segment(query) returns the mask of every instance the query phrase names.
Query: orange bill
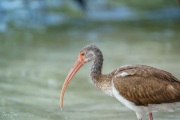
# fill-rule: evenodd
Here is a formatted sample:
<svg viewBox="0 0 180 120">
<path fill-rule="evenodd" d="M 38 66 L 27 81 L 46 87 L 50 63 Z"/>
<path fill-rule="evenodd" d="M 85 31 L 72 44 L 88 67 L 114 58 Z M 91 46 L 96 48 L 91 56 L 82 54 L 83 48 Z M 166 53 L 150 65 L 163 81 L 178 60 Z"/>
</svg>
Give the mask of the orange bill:
<svg viewBox="0 0 180 120">
<path fill-rule="evenodd" d="M 60 97 L 60 106 L 61 110 L 63 106 L 63 100 L 65 92 L 66 89 L 69 83 L 78 70 L 86 63 L 82 60 L 80 59 L 78 59 L 75 63 L 73 67 L 72 67 L 65 80 L 62 87 Z"/>
</svg>

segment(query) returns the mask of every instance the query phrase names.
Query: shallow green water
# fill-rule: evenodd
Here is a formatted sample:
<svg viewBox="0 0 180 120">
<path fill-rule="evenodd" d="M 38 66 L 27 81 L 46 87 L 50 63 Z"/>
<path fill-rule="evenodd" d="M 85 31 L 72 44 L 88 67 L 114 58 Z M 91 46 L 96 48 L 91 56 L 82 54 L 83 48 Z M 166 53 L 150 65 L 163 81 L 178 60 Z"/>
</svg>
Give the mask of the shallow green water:
<svg viewBox="0 0 180 120">
<path fill-rule="evenodd" d="M 1 35 L 0 54 L 0 105 L 1 119 L 6 120 L 56 120 L 132 120 L 136 119 L 135 113 L 121 104 L 115 99 L 104 94 L 93 85 L 89 77 L 89 71 L 90 63 L 84 66 L 76 75 L 68 87 L 65 95 L 63 112 L 59 109 L 59 96 L 61 88 L 65 78 L 71 67 L 77 58 L 78 53 L 81 48 L 88 44 L 95 44 L 101 49 L 104 54 L 104 60 L 103 73 L 108 73 L 112 71 L 116 68 L 122 65 L 135 64 L 144 64 L 156 67 L 170 72 L 178 78 L 180 79 L 180 39 L 179 30 L 172 27 L 165 27 L 154 29 L 141 26 L 141 27 L 123 28 L 105 25 L 105 26 L 91 28 L 86 30 L 80 29 L 74 29 L 67 31 L 62 31 L 50 33 L 30 33 L 26 32 L 20 33 L 10 33 L 5 35 Z M 154 113 L 155 120 L 179 120 L 180 117 L 178 109 L 174 113 Z"/>
</svg>

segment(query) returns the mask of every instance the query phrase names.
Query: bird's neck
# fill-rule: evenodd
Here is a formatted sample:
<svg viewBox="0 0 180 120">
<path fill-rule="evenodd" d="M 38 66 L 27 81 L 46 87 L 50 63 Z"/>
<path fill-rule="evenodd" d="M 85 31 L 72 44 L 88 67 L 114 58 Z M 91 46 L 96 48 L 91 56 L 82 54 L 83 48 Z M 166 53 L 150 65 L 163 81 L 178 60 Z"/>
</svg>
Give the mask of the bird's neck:
<svg viewBox="0 0 180 120">
<path fill-rule="evenodd" d="M 102 75 L 101 70 L 102 72 L 103 61 L 103 57 L 101 52 L 97 55 L 96 56 L 96 57 L 94 61 L 93 62 L 91 69 L 91 75 L 90 73 L 91 79 L 95 82 L 97 82 L 99 77 Z"/>
<path fill-rule="evenodd" d="M 112 76 L 109 74 L 104 75 L 101 73 L 103 64 L 103 56 L 101 55 L 99 56 L 94 60 L 91 68 L 91 72 L 90 76 L 92 80 L 96 87 L 97 87 L 103 91 L 104 93 L 109 95 L 112 96 L 112 84 L 111 79 L 112 81 Z"/>
</svg>

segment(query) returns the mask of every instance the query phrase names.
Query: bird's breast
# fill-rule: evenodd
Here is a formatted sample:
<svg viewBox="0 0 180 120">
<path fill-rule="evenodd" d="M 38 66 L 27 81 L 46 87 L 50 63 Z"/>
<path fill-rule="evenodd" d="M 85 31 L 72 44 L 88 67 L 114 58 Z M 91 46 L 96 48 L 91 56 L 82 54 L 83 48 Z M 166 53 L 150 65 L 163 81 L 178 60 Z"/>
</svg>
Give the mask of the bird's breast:
<svg viewBox="0 0 180 120">
<path fill-rule="evenodd" d="M 106 83 L 95 83 L 95 86 L 99 88 L 101 91 L 110 96 L 113 96 L 112 90 L 112 86 Z"/>
<path fill-rule="evenodd" d="M 102 75 L 94 77 L 91 75 L 90 76 L 95 86 L 101 90 L 101 91 L 110 96 L 113 96 L 112 89 L 112 77 L 109 75 Z"/>
<path fill-rule="evenodd" d="M 106 84 L 103 84 L 100 88 L 104 93 L 110 96 L 113 96 L 112 89 L 112 87 Z"/>
</svg>

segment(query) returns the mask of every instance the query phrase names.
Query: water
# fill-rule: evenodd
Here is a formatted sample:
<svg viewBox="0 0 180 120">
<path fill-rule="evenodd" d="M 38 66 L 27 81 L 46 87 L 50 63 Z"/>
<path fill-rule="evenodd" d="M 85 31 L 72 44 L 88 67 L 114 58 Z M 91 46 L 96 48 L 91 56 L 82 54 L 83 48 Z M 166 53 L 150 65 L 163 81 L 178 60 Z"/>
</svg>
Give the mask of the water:
<svg viewBox="0 0 180 120">
<path fill-rule="evenodd" d="M 0 104 L 1 120 L 7 120 L 11 119 L 18 120 L 33 120 L 31 119 L 40 120 L 90 120 L 94 119 L 99 120 L 132 120 L 136 119 L 135 113 L 121 104 L 118 100 L 108 96 L 103 93 L 93 85 L 89 77 L 89 72 L 90 63 L 86 65 L 78 72 L 69 85 L 65 93 L 63 112 L 59 107 L 59 97 L 61 88 L 67 74 L 77 58 L 79 50 L 87 44 L 96 44 L 102 51 L 104 55 L 104 60 L 103 73 L 109 73 L 121 65 L 136 64 L 144 64 L 156 67 L 170 72 L 178 78 L 180 79 L 180 53 L 179 55 L 180 47 L 180 39 L 179 30 L 175 26 L 166 24 L 165 27 L 159 26 L 158 28 L 149 26 L 134 27 L 134 26 L 129 27 L 122 25 L 119 26 L 106 24 L 108 25 L 97 26 L 86 29 L 75 29 L 73 28 L 67 31 L 56 31 L 47 33 L 23 32 L 20 33 L 16 32 L 11 32 L 6 35 L 1 34 L 0 55 Z M 179 110 L 172 113 L 154 113 L 154 118 L 158 120 L 179 120 Z"/>
</svg>

